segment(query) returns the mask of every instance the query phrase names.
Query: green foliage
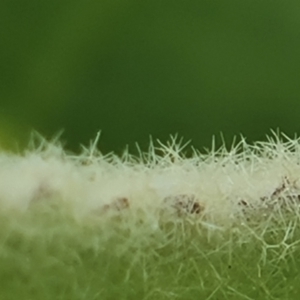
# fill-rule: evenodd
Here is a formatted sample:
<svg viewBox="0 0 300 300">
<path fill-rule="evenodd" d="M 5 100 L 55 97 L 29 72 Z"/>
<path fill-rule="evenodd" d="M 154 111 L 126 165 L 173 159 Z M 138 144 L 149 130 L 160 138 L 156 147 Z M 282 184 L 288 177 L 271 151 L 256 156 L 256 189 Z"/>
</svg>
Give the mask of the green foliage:
<svg viewBox="0 0 300 300">
<path fill-rule="evenodd" d="M 128 144 L 133 147 L 135 142 L 147 144 L 149 134 L 164 140 L 170 134 L 178 133 L 193 141 L 197 148 L 209 145 L 212 135 L 224 131 L 228 139 L 240 132 L 251 140 L 261 139 L 272 128 L 279 127 L 287 133 L 292 134 L 299 129 L 300 90 L 298 76 L 300 67 L 299 50 L 300 44 L 299 1 L 266 0 L 262 1 L 219 0 L 209 1 L 192 0 L 188 1 L 176 0 L 169 1 L 103 0 L 99 1 L 63 0 L 42 1 L 38 0 L 1 0 L 0 5 L 0 36 L 1 40 L 0 57 L 1 74 L 0 89 L 0 114 L 7 116 L 11 123 L 23 127 L 20 133 L 24 133 L 23 124 L 40 132 L 47 136 L 51 136 L 63 128 L 70 148 L 77 149 L 79 143 L 85 143 L 100 129 L 104 134 L 101 147 L 105 152 L 120 151 Z"/>
</svg>

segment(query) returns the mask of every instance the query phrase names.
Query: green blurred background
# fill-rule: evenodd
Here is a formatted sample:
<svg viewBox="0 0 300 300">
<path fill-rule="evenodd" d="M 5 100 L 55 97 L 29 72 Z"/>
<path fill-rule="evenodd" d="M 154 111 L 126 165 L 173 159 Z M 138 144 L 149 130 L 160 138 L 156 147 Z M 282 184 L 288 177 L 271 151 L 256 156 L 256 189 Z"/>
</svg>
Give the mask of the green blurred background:
<svg viewBox="0 0 300 300">
<path fill-rule="evenodd" d="M 62 139 L 69 150 L 78 151 L 80 144 L 86 144 L 95 137 L 97 131 L 102 131 L 99 147 L 104 153 L 113 150 L 118 153 L 127 145 L 134 151 L 134 143 L 138 142 L 142 147 L 148 144 L 150 135 L 165 141 L 170 134 L 178 133 L 198 148 L 209 147 L 213 135 L 219 136 L 222 131 L 226 139 L 231 140 L 234 135 L 244 134 L 250 141 L 263 139 L 273 129 L 277 128 L 290 135 L 300 131 L 299 113 L 300 109 L 300 86 L 299 81 L 300 59 L 300 2 L 295 0 L 288 1 L 280 0 L 237 0 L 146 1 L 136 0 L 71 0 L 0 0 L 0 142 L 3 147 L 13 149 L 27 145 L 30 130 L 37 130 L 48 139 L 64 128 Z"/>
</svg>

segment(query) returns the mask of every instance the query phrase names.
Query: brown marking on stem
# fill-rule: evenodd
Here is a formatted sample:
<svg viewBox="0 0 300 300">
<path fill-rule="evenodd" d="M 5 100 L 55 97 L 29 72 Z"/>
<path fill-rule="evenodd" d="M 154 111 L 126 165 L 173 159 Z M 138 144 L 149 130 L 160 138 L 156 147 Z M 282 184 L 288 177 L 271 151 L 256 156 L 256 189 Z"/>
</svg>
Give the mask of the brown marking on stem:
<svg viewBox="0 0 300 300">
<path fill-rule="evenodd" d="M 103 206 L 93 212 L 96 214 L 102 214 L 110 212 L 121 212 L 129 208 L 130 206 L 128 198 L 124 197 L 118 197 L 111 202 L 113 203 L 103 205 Z"/>
<path fill-rule="evenodd" d="M 205 208 L 204 207 L 199 201 L 194 194 L 180 194 L 179 195 L 171 196 L 164 198 L 163 202 L 168 205 L 172 207 L 176 210 L 178 216 L 182 216 L 184 214 L 194 214 L 198 215 L 202 212 L 203 212 Z"/>
</svg>

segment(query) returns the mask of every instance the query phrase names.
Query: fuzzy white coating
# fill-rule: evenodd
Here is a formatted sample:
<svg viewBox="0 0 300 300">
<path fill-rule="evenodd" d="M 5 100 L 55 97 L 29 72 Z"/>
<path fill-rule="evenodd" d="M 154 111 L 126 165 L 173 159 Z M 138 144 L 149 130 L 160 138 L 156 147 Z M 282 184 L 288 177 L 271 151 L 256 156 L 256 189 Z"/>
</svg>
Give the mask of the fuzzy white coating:
<svg viewBox="0 0 300 300">
<path fill-rule="evenodd" d="M 97 140 L 80 155 L 72 155 L 65 152 L 59 143 L 42 141 L 40 146 L 27 151 L 23 155 L 0 153 L 0 208 L 8 210 L 12 209 L 27 212 L 33 203 L 40 201 L 50 201 L 54 198 L 69 206 L 77 217 L 96 216 L 103 219 L 112 212 L 119 214 L 127 210 L 134 214 L 141 212 L 155 223 L 163 211 L 180 217 L 184 213 L 215 224 L 228 222 L 244 215 L 246 210 L 265 209 L 267 214 L 276 203 L 290 201 L 294 206 L 300 199 L 300 154 L 299 140 L 273 134 L 273 138 L 269 137 L 268 142 L 258 142 L 251 145 L 247 144 L 244 138 L 229 150 L 224 146 L 217 150 L 211 150 L 207 155 L 196 151 L 188 159 L 181 154 L 184 145 L 173 136 L 168 144 L 159 143 L 158 148 L 151 142 L 148 153 L 141 153 L 139 157 L 133 157 L 127 152 L 120 158 L 113 154 L 103 155 L 96 149 Z"/>
</svg>

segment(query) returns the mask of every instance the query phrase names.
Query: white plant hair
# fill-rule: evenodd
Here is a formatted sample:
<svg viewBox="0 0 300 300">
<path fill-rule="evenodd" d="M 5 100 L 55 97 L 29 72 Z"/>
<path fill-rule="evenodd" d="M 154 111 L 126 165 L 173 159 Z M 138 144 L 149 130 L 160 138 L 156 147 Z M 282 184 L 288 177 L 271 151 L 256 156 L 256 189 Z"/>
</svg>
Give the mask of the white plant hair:
<svg viewBox="0 0 300 300">
<path fill-rule="evenodd" d="M 50 204 L 55 200 L 59 206 L 66 206 L 76 219 L 102 221 L 115 216 L 130 215 L 129 221 L 137 217 L 147 220 L 153 228 L 157 228 L 162 220 L 173 220 L 189 219 L 211 228 L 222 229 L 237 223 L 243 224 L 262 218 L 267 219 L 276 212 L 291 212 L 297 215 L 300 201 L 300 144 L 298 138 L 289 138 L 285 134 L 273 133 L 265 142 L 247 143 L 243 137 L 228 150 L 225 145 L 215 150 L 214 142 L 211 150 L 205 154 L 193 149 L 193 154 L 188 157 L 183 156 L 183 150 L 187 145 L 173 135 L 167 144 L 157 141 L 157 145 L 151 140 L 148 152 L 143 152 L 139 149 L 139 156 L 133 156 L 126 150 L 120 158 L 112 153 L 103 155 L 97 148 L 100 133 L 88 148 L 83 147 L 81 155 L 68 154 L 56 139 L 49 142 L 40 137 L 37 145 L 32 142 L 28 150 L 21 154 L 0 153 L 0 205 L 2 210 L 26 212 L 39 203 Z"/>
</svg>

